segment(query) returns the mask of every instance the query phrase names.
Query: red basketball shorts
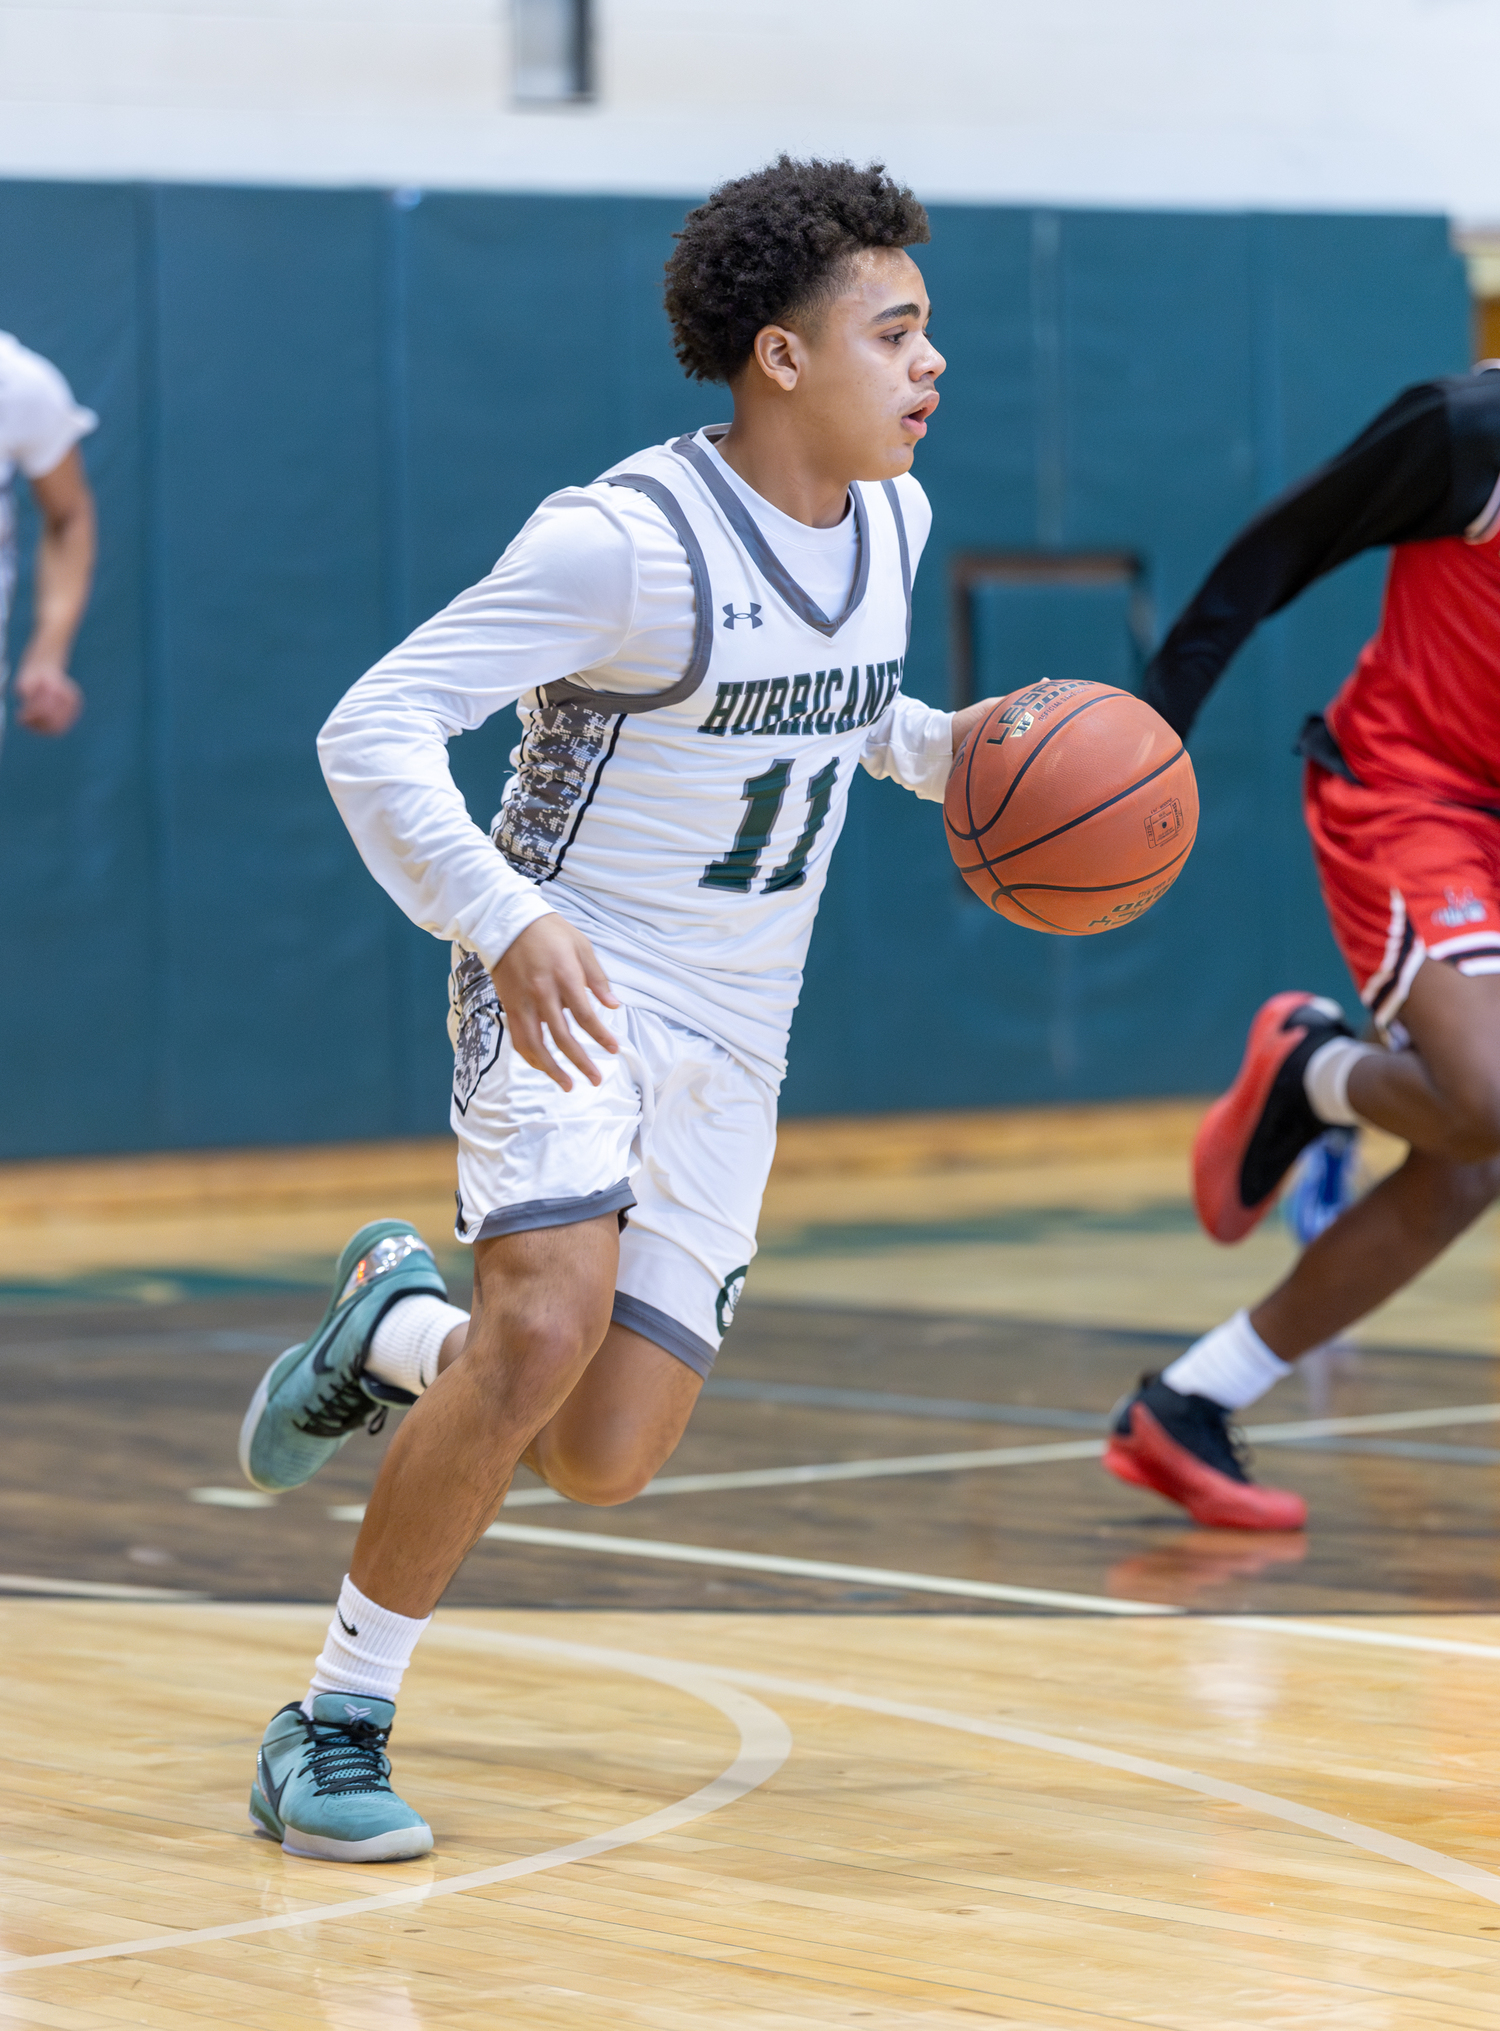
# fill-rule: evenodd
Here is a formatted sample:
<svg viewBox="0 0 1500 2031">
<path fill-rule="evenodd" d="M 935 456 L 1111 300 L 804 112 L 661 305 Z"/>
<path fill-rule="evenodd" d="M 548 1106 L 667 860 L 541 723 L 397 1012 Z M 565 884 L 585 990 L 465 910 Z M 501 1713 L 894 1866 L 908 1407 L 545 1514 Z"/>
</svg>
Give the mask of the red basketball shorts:
<svg viewBox="0 0 1500 2031">
<path fill-rule="evenodd" d="M 1500 973 L 1500 818 L 1449 803 L 1415 789 L 1370 789 L 1309 763 L 1304 780 L 1304 810 L 1332 929 L 1365 1003 L 1382 1031 L 1395 1020 L 1424 959 L 1448 961 L 1466 975 Z"/>
</svg>

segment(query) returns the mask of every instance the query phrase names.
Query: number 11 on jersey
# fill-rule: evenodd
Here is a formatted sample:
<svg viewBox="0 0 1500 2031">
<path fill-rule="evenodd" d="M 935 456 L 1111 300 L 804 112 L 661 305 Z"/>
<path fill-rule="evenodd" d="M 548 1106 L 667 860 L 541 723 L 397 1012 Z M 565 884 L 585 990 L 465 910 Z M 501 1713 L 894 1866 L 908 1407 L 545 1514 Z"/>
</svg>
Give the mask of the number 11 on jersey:
<svg viewBox="0 0 1500 2031">
<path fill-rule="evenodd" d="M 746 808 L 732 846 L 723 858 L 708 864 L 698 885 L 745 895 L 759 876 L 761 860 L 779 815 L 793 767 L 791 760 L 775 761 L 765 772 L 746 781 L 743 792 Z M 806 823 L 785 863 L 771 874 L 762 892 L 769 895 L 802 886 L 807 860 L 829 811 L 840 765 L 836 757 L 809 780 Z"/>
</svg>

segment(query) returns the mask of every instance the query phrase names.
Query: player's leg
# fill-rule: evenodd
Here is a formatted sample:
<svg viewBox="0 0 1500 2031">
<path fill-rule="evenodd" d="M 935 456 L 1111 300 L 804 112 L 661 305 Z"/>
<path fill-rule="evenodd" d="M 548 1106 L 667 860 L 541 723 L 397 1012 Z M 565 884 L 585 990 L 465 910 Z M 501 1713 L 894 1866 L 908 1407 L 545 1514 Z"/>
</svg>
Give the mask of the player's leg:
<svg viewBox="0 0 1500 2031">
<path fill-rule="evenodd" d="M 477 1243 L 475 1255 L 476 1303 L 462 1358 L 440 1374 L 402 1423 L 382 1463 L 351 1559 L 350 1577 L 360 1592 L 397 1616 L 418 1620 L 429 1616 L 458 1567 L 497 1512 L 518 1460 L 577 1384 L 608 1330 L 619 1251 L 618 1218 L 613 1213 L 563 1227 L 527 1230 Z"/>
<path fill-rule="evenodd" d="M 572 1392 L 522 1455 L 523 1463 L 567 1499 L 607 1507 L 630 1499 L 648 1483 L 675 1451 L 702 1388 L 703 1374 L 644 1335 L 614 1321 Z M 398 1382 L 419 1394 L 464 1356 L 469 1322 L 464 1314 L 451 1329 L 446 1322 L 453 1309 L 419 1296 L 399 1301 L 376 1328 L 365 1373 Z M 396 1351 L 380 1355 L 382 1340 Z"/>
<path fill-rule="evenodd" d="M 1413 1148 L 1401 1166 L 1350 1207 L 1304 1250 L 1287 1278 L 1245 1316 L 1263 1344 L 1285 1365 L 1333 1338 L 1386 1301 L 1428 1267 L 1500 1196 L 1500 1159 L 1463 1164 Z"/>
<path fill-rule="evenodd" d="M 1348 1105 L 1357 1117 L 1404 1139 L 1415 1149 L 1462 1164 L 1481 1162 L 1500 1154 L 1500 972 L 1470 970 L 1489 964 L 1487 956 L 1469 959 L 1458 953 L 1441 961 L 1430 957 L 1417 971 L 1399 1015 L 1414 1048 L 1393 1053 L 1364 1049 L 1351 1064 L 1346 1081 Z"/>
<path fill-rule="evenodd" d="M 1116 1411 L 1105 1461 L 1113 1473 L 1179 1500 L 1199 1521 L 1262 1528 L 1295 1526 L 1306 1513 L 1299 1497 L 1251 1484 L 1228 1420 L 1264 1395 L 1299 1357 L 1365 1315 L 1420 1273 L 1493 1201 L 1500 1176 L 1500 937 L 1470 930 L 1439 939 L 1431 960 L 1414 925 L 1451 927 L 1457 895 L 1466 921 L 1500 925 L 1500 893 L 1485 837 L 1445 810 L 1397 809 L 1357 787 L 1312 771 L 1307 810 L 1331 921 L 1366 999 L 1386 1026 L 1398 1018 L 1412 1047 L 1392 1054 L 1355 1042 L 1333 1012 L 1305 996 L 1280 996 L 1260 1013 L 1237 1083 L 1206 1119 L 1195 1153 L 1195 1187 L 1206 1225 L 1222 1239 L 1237 1238 L 1258 1220 L 1294 1155 L 1328 1125 L 1368 1120 L 1413 1142 L 1408 1162 L 1311 1242 L 1290 1275 L 1260 1304 L 1217 1327 L 1123 1401 Z M 1399 865 L 1401 888 L 1383 872 Z"/>
<path fill-rule="evenodd" d="M 1289 1363 L 1373 1310 L 1431 1264 L 1500 1194 L 1500 974 L 1464 974 L 1464 959 L 1424 962 L 1413 979 L 1399 1018 L 1414 1048 L 1397 1053 L 1371 1052 L 1355 1064 L 1348 1081 L 1350 1102 L 1361 1117 L 1406 1139 L 1413 1146 L 1404 1164 L 1347 1211 L 1307 1248 L 1286 1280 L 1247 1315 L 1253 1330 L 1280 1361 Z"/>
<path fill-rule="evenodd" d="M 425 1852 L 432 1838 L 419 1816 L 393 1795 L 384 1751 L 401 1678 L 435 1600 L 499 1505 L 517 1458 L 569 1393 L 608 1329 L 618 1258 L 619 1214 L 633 1202 L 627 1178 L 640 1119 L 639 1066 L 619 1012 L 622 1050 L 604 1060 L 599 1088 L 581 1081 L 566 1095 L 521 1060 L 505 1037 L 488 974 L 461 954 L 455 973 L 456 1060 L 453 1119 L 459 1136 L 460 1238 L 476 1244 L 475 1311 L 469 1320 L 445 1302 L 433 1262 L 419 1239 L 403 1229 L 396 1237 L 403 1271 L 416 1264 L 406 1288 L 376 1250 L 352 1266 L 329 1311 L 335 1321 L 290 1363 L 309 1400 L 299 1406 L 281 1383 L 268 1390 L 257 1428 L 259 1452 L 291 1461 L 291 1427 L 317 1421 L 315 1390 L 326 1393 L 321 1422 L 360 1421 L 381 1400 L 415 1403 L 382 1468 L 307 1698 L 276 1715 L 267 1733 L 251 1803 L 252 1817 L 295 1851 L 354 1861 Z M 445 1345 L 452 1351 L 462 1326 L 464 1355 L 437 1373 Z M 294 1485 L 317 1467 L 292 1461 L 283 1485 Z"/>
<path fill-rule="evenodd" d="M 522 1454 L 522 1462 L 567 1499 L 598 1506 L 612 1506 L 636 1496 L 674 1452 L 702 1388 L 703 1375 L 641 1333 L 614 1322 L 569 1396 Z M 464 1358 L 468 1322 L 432 1343 L 434 1374 L 446 1371 Z M 399 1324 L 401 1311 L 421 1317 L 423 1302 L 419 1297 L 395 1306 L 389 1316 Z M 409 1372 L 418 1390 L 429 1385 L 418 1374 Z M 372 1352 L 368 1368 L 385 1367 Z"/>
<path fill-rule="evenodd" d="M 638 1015 L 633 1034 L 645 1077 L 637 1167 L 631 1178 L 636 1201 L 622 1235 L 613 1325 L 598 1355 L 529 1451 L 526 1461 L 558 1491 L 577 1501 L 607 1505 L 627 1500 L 652 1479 L 674 1450 L 730 1324 L 755 1248 L 755 1230 L 775 1140 L 776 1097 L 769 1085 L 713 1042 L 674 1023 Z"/>
<path fill-rule="evenodd" d="M 638 1494 L 672 1455 L 686 1427 L 702 1387 L 703 1377 L 644 1335 L 615 1323 L 574 1389 L 526 1451 L 524 1461 L 556 1491 L 573 1501 L 599 1506 L 619 1505 Z"/>
<path fill-rule="evenodd" d="M 434 1381 L 403 1422 L 382 1464 L 308 1694 L 273 1717 L 262 1744 L 251 1799 L 252 1818 L 290 1852 L 347 1862 L 401 1859 L 429 1851 L 433 1836 L 419 1814 L 392 1791 L 386 1752 L 402 1677 L 438 1598 L 500 1505 L 518 1458 L 574 1386 L 608 1327 L 618 1252 L 618 1217 L 611 1213 L 560 1227 L 526 1230 L 481 1242 L 476 1252 L 476 1304 L 462 1358 Z"/>
</svg>

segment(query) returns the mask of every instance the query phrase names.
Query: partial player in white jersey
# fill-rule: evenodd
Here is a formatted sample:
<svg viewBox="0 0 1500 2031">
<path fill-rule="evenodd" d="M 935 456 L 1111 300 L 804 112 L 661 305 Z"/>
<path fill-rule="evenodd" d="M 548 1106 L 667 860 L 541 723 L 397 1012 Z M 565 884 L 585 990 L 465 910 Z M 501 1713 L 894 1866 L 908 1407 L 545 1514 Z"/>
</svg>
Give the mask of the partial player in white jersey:
<svg viewBox="0 0 1500 2031">
<path fill-rule="evenodd" d="M 416 1405 L 388 1450 L 308 1694 L 270 1722 L 251 1795 L 252 1818 L 291 1851 L 350 1861 L 403 1858 L 429 1849 L 431 1830 L 391 1789 L 384 1752 L 402 1674 L 437 1600 L 498 1509 L 518 1461 L 571 1499 L 610 1505 L 638 1493 L 673 1452 L 732 1317 L 749 1265 L 775 1137 L 776 1101 L 809 938 L 857 767 L 940 802 L 955 750 L 987 704 L 943 714 L 902 692 L 913 582 L 931 515 L 910 468 L 945 365 L 927 335 L 927 291 L 906 247 L 928 239 L 925 212 L 880 167 L 783 160 L 722 188 L 687 220 L 668 268 L 667 308 L 684 369 L 731 387 L 734 419 L 647 449 L 543 503 L 490 574 L 376 665 L 335 709 L 318 743 L 327 781 L 368 867 L 412 920 L 450 943 L 459 1239 L 475 1245 L 475 1314 L 453 1308 L 426 1244 L 395 1219 L 364 1227 L 345 1248 L 320 1330 L 271 1366 L 246 1413 L 240 1455 L 248 1478 L 267 1490 L 297 1486 L 389 1403 Z M 446 741 L 514 703 L 523 731 L 490 832 L 476 826 L 449 775 Z"/>
<path fill-rule="evenodd" d="M 87 606 L 95 557 L 95 509 L 78 444 L 98 423 L 96 415 L 76 402 L 65 379 L 55 366 L 8 333 L 0 331 L 0 714 L 3 710 L 6 673 L 6 632 L 17 567 L 15 483 L 18 473 L 28 482 L 41 524 L 35 560 L 32 628 L 18 658 L 14 688 L 18 722 L 33 732 L 58 736 L 70 730 L 82 710 L 83 696 L 67 669 L 70 650 Z"/>
</svg>

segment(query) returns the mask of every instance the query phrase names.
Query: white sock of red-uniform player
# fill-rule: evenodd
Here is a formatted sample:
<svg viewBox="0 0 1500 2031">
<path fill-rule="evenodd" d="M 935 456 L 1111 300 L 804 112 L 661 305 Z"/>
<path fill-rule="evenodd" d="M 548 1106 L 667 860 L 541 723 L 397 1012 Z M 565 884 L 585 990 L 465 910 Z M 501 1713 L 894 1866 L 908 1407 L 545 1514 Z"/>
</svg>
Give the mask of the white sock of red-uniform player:
<svg viewBox="0 0 1500 2031">
<path fill-rule="evenodd" d="M 1303 1071 L 1304 1092 L 1314 1115 L 1329 1126 L 1357 1126 L 1360 1120 L 1348 1102 L 1348 1081 L 1354 1066 L 1363 1058 L 1376 1055 L 1376 1048 L 1352 1038 L 1339 1037 L 1330 1040 L 1311 1054 Z"/>
<path fill-rule="evenodd" d="M 1161 1380 L 1180 1394 L 1205 1396 L 1226 1410 L 1237 1411 L 1254 1403 L 1278 1381 L 1292 1372 L 1292 1366 L 1278 1358 L 1255 1331 L 1244 1309 L 1202 1337 L 1161 1372 Z"/>
</svg>

